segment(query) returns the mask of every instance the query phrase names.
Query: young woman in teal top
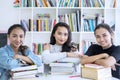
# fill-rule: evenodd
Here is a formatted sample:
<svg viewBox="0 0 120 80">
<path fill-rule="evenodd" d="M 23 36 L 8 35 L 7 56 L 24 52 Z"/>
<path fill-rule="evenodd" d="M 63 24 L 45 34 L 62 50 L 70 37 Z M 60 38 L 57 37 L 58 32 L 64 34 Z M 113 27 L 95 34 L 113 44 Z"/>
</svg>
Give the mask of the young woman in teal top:
<svg viewBox="0 0 120 80">
<path fill-rule="evenodd" d="M 42 62 L 27 46 L 23 46 L 22 43 L 23 45 L 23 39 L 24 41 L 26 31 L 25 30 L 21 25 L 17 24 L 14 25 L 12 25 L 8 30 L 8 34 L 7 32 L 9 41 L 10 44 L 5 46 L 1 48 L 0 49 L 0 80 L 9 80 L 11 76 L 11 72 L 10 70 L 17 67 L 20 67 L 21 63 L 22 65 L 24 61 L 24 64 L 31 64 L 29 65 L 36 64 L 37 66 L 41 66 L 41 62 Z"/>
</svg>

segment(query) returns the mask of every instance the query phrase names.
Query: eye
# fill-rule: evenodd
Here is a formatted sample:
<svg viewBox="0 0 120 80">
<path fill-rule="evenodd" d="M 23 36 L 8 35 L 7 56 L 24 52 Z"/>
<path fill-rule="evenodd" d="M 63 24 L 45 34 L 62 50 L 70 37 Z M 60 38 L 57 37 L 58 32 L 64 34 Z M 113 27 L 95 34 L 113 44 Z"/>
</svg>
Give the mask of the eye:
<svg viewBox="0 0 120 80">
<path fill-rule="evenodd" d="M 58 35 L 61 35 L 63 33 L 59 32 L 58 31 Z"/>
<path fill-rule="evenodd" d="M 14 38 L 18 36 L 16 35 L 12 35 L 13 38 L 14 36 Z"/>
<path fill-rule="evenodd" d="M 24 36 L 25 35 L 20 35 L 20 38 L 23 38 Z"/>
<path fill-rule="evenodd" d="M 100 36 L 96 35 L 96 38 L 100 38 Z"/>
<path fill-rule="evenodd" d="M 103 37 L 106 37 L 108 35 L 104 34 Z"/>
<path fill-rule="evenodd" d="M 68 36 L 68 33 L 65 33 L 64 36 Z"/>
</svg>

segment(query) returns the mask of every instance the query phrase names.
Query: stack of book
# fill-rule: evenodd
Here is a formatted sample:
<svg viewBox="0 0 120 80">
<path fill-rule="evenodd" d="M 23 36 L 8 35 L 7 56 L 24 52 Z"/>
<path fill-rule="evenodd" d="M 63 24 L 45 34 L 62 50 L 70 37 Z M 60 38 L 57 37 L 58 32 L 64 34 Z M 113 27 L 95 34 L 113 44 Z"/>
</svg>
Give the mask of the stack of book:
<svg viewBox="0 0 120 80">
<path fill-rule="evenodd" d="M 75 70 L 76 72 L 76 68 L 80 62 L 81 61 L 77 58 L 63 58 L 65 59 L 61 59 L 56 62 L 52 63 L 50 63 L 51 70 L 51 74 L 72 74 Z"/>
<path fill-rule="evenodd" d="M 24 66 L 12 69 L 11 71 L 13 74 L 12 73 L 12 78 L 20 78 L 25 76 L 34 75 L 38 72 L 38 70 L 37 65 L 26 65 L 28 66 Z"/>
<path fill-rule="evenodd" d="M 111 77 L 111 68 L 109 67 L 106 68 L 102 66 L 95 64 L 86 64 L 82 66 L 82 77 L 96 80 L 106 80 Z"/>
</svg>

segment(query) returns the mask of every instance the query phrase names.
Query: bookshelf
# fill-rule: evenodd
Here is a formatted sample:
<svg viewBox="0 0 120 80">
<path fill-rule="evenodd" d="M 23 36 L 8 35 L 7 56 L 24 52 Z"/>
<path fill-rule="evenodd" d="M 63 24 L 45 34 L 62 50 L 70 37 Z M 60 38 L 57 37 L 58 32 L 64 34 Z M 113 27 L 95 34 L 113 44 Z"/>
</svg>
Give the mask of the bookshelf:
<svg viewBox="0 0 120 80">
<path fill-rule="evenodd" d="M 25 20 L 28 26 L 29 24 L 30 29 L 28 28 L 27 34 L 25 39 L 25 43 L 24 44 L 28 45 L 33 51 L 33 43 L 38 44 L 48 43 L 53 25 L 57 22 L 61 21 L 65 22 L 69 24 L 72 32 L 72 41 L 78 43 L 79 45 L 79 49 L 80 51 L 82 39 L 83 40 L 85 40 L 87 42 L 91 42 L 91 41 L 95 42 L 93 31 L 96 25 L 103 22 L 108 23 L 109 25 L 114 27 L 114 23 L 115 25 L 115 44 L 120 44 L 120 40 L 116 38 L 118 38 L 118 34 L 120 34 L 118 30 L 119 29 L 118 26 L 120 26 L 118 15 L 120 11 L 120 7 L 118 2 L 120 2 L 120 0 L 81 0 L 19 0 L 21 1 L 19 5 L 17 5 L 16 9 L 19 10 L 19 21 L 21 24 L 21 20 Z M 38 1 L 44 1 L 47 6 L 46 6 L 40 2 Z M 39 27 L 41 27 L 39 31 L 38 29 L 38 23 L 42 24 Z M 53 5 L 51 5 L 49 1 L 53 1 L 52 2 Z M 45 17 L 45 15 L 48 15 L 48 17 Z M 30 2 L 29 3 L 29 4 L 26 3 Z M 15 4 L 14 6 L 16 6 Z M 27 1 L 29 2 L 26 2 Z M 42 15 L 44 16 L 41 16 Z M 31 21 L 33 22 L 30 22 Z M 40 21 L 42 22 L 39 22 Z M 46 28 L 43 28 L 44 27 Z"/>
</svg>

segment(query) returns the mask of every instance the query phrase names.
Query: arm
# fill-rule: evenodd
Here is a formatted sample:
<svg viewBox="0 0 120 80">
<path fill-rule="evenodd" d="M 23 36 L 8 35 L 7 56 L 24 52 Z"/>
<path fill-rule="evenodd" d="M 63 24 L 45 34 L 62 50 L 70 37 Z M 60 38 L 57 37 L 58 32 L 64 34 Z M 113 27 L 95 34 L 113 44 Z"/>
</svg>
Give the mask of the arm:
<svg viewBox="0 0 120 80">
<path fill-rule="evenodd" d="M 35 64 L 38 66 L 41 66 L 42 60 L 37 56 L 29 49 L 28 48 L 25 52 L 26 56 L 20 55 L 16 55 L 15 58 L 17 59 L 21 59 L 27 63 L 32 65 Z"/>
<path fill-rule="evenodd" d="M 115 65 L 116 61 L 114 57 L 110 56 L 108 57 L 103 59 L 99 59 L 95 61 L 95 63 L 101 65 L 105 67 L 110 67 L 114 65 Z"/>
<path fill-rule="evenodd" d="M 21 59 L 27 63 L 32 65 L 33 63 L 33 61 L 31 59 L 26 56 L 21 55 L 17 54 L 14 56 L 14 59 Z"/>
<path fill-rule="evenodd" d="M 103 54 L 100 54 L 92 56 L 83 56 L 81 59 L 81 64 L 93 63 L 94 62 L 99 59 L 105 58 L 109 56 L 109 55 L 105 53 L 101 53 Z"/>
<path fill-rule="evenodd" d="M 9 51 L 9 50 L 4 49 L 0 49 L 0 67 L 4 68 L 8 70 L 21 66 L 19 65 L 19 61 L 15 59 L 12 57 L 11 56 L 13 55 L 9 55 L 12 53 L 9 53 Z M 7 51 L 8 51 L 8 52 L 7 52 Z"/>
<path fill-rule="evenodd" d="M 42 57 L 43 61 L 45 64 L 49 64 L 50 63 L 58 60 L 63 58 L 67 57 L 66 53 L 65 52 L 61 53 L 62 52 L 56 53 L 50 53 L 50 51 L 49 50 L 45 50 L 44 52 L 43 50 Z"/>
<path fill-rule="evenodd" d="M 79 58 L 83 57 L 81 56 L 83 55 L 76 53 L 78 54 L 74 53 L 66 52 L 67 56 L 68 57 Z"/>
<path fill-rule="evenodd" d="M 50 63 L 58 60 L 66 57 L 66 55 L 67 57 L 66 52 L 52 53 L 50 53 L 50 45 L 49 44 L 45 44 L 44 47 L 44 51 L 42 53 L 42 59 L 45 64 L 49 64 Z"/>
</svg>

